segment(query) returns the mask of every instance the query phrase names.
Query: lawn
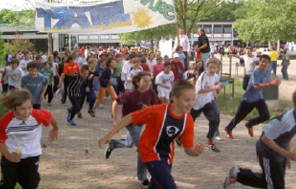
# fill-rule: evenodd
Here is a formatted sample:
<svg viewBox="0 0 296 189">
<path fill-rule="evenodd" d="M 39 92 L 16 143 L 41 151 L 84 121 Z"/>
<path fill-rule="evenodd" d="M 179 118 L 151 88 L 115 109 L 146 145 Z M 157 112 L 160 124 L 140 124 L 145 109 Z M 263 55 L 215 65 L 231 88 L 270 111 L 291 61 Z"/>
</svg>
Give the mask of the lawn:
<svg viewBox="0 0 296 189">
<path fill-rule="evenodd" d="M 221 92 L 217 101 L 220 111 L 222 114 L 235 115 L 236 112 L 240 103 L 242 95 L 243 95 L 244 91 L 242 88 L 242 82 L 240 78 L 235 78 L 235 82 L 234 83 L 235 87 L 234 89 L 235 93 L 233 98 L 231 92 L 231 85 L 226 86 L 225 89 L 225 96 L 223 90 L 221 90 Z M 293 107 L 291 102 L 286 100 L 279 100 L 279 106 L 277 110 L 274 110 L 270 111 L 270 116 L 271 118 L 284 112 L 292 108 Z M 254 118 L 258 116 L 258 112 L 255 108 L 246 118 L 247 120 L 250 119 Z"/>
</svg>

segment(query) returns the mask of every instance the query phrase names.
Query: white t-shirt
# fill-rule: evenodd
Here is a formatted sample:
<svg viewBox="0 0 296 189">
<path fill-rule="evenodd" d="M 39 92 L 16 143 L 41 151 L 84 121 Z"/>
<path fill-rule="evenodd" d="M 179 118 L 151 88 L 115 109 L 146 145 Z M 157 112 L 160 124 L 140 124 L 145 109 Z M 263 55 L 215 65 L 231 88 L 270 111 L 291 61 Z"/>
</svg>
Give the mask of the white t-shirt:
<svg viewBox="0 0 296 189">
<path fill-rule="evenodd" d="M 218 74 L 210 75 L 209 75 L 207 71 L 204 71 L 199 77 L 197 82 L 196 83 L 196 96 L 194 105 L 193 109 L 198 110 L 204 107 L 205 105 L 213 100 L 213 92 L 210 92 L 202 94 L 198 94 L 198 90 L 199 91 L 202 89 L 206 89 L 215 86 L 215 83 L 219 82 L 220 77 L 219 76 Z"/>
<path fill-rule="evenodd" d="M 32 60 L 26 60 L 24 59 L 20 61 L 19 66 L 21 69 L 26 70 L 27 68 L 27 64 Z"/>
<path fill-rule="evenodd" d="M 174 79 L 174 74 L 171 70 L 168 75 L 163 71 L 161 72 L 157 75 L 155 80 L 155 84 L 159 86 L 157 86 L 157 91 L 168 91 L 170 92 L 172 88 L 172 82 L 173 84 L 175 77 Z M 163 87 L 158 84 L 162 84 L 170 87 L 169 88 L 169 89 Z"/>
<path fill-rule="evenodd" d="M 151 62 L 148 58 L 147 60 L 147 64 L 151 73 L 153 70 L 153 66 L 157 64 L 155 59 L 154 58 Z"/>
<path fill-rule="evenodd" d="M 255 61 L 257 57 L 256 57 L 252 55 L 250 56 L 246 54 L 246 55 L 241 56 L 240 58 L 244 60 L 245 66 L 245 72 L 246 74 L 251 75 L 254 70 L 255 66 Z"/>
<path fill-rule="evenodd" d="M 138 66 L 140 67 L 136 69 L 130 68 L 130 69 L 127 73 L 127 77 L 126 77 L 127 79 L 124 84 L 126 90 L 133 90 L 134 88 L 134 87 L 132 83 L 132 78 L 137 74 L 140 72 L 144 71 L 143 70 L 141 66 Z"/>
<path fill-rule="evenodd" d="M 18 67 L 14 70 L 10 69 L 12 68 L 7 69 L 8 79 L 8 85 L 11 86 L 15 87 L 16 88 L 20 88 L 21 80 L 21 79 L 24 74 L 23 70 L 20 68 Z"/>
<path fill-rule="evenodd" d="M 53 62 L 52 64 L 52 68 L 51 69 L 53 72 L 53 76 L 57 76 L 58 74 L 57 67 L 58 63 Z"/>
<path fill-rule="evenodd" d="M 130 69 L 131 69 L 131 65 L 129 61 L 126 61 L 123 63 L 121 75 L 121 80 L 123 81 L 127 81 L 127 74 Z"/>
</svg>

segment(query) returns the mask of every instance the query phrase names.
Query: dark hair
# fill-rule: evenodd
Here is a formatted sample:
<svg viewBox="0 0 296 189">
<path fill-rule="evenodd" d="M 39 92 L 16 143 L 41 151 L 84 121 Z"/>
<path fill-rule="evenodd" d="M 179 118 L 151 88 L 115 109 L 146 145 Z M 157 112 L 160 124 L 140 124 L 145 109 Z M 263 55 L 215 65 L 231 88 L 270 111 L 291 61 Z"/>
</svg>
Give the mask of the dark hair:
<svg viewBox="0 0 296 189">
<path fill-rule="evenodd" d="M 29 51 L 24 51 L 23 54 L 26 55 L 30 53 Z"/>
<path fill-rule="evenodd" d="M 67 60 L 68 63 L 73 60 L 75 60 L 75 57 L 72 55 L 70 55 Z"/>
<path fill-rule="evenodd" d="M 141 72 L 140 72 L 134 76 L 133 75 L 132 82 L 132 83 L 134 86 L 136 90 L 138 87 L 137 83 L 141 81 L 142 77 L 146 76 L 150 76 L 151 78 L 151 74 L 149 72 L 143 71 Z"/>
<path fill-rule="evenodd" d="M 147 63 L 147 59 L 143 57 L 142 59 L 141 57 L 141 63 Z"/>
<path fill-rule="evenodd" d="M 269 56 L 270 55 L 263 54 L 260 58 L 260 62 L 263 58 L 266 59 L 270 62 L 271 60 Z"/>
<path fill-rule="evenodd" d="M 89 58 L 87 62 L 88 62 L 88 64 L 94 63 L 95 64 L 96 63 L 96 59 L 92 58 Z"/>
<path fill-rule="evenodd" d="M 36 60 L 37 60 L 41 58 L 42 58 L 42 56 L 38 54 L 37 56 L 36 54 Z"/>
<path fill-rule="evenodd" d="M 194 90 L 195 88 L 195 86 L 193 84 L 186 80 L 176 80 L 178 81 L 174 82 L 172 89 L 172 96 L 178 97 L 177 98 L 181 96 L 182 92 L 186 90 Z"/>
<path fill-rule="evenodd" d="M 90 70 L 89 69 L 89 66 L 85 64 L 83 66 L 82 64 L 81 71 L 81 72 L 86 71 Z"/>
<path fill-rule="evenodd" d="M 11 64 L 15 64 L 14 63 L 18 65 L 19 65 L 19 60 L 15 58 L 12 58 L 11 60 Z"/>
<path fill-rule="evenodd" d="M 48 61 L 47 60 L 44 64 L 45 67 L 47 63 L 48 65 L 49 63 L 50 67 L 52 67 L 52 63 Z"/>
<path fill-rule="evenodd" d="M 294 107 L 296 108 L 296 92 L 295 90 L 292 96 L 292 99 Z"/>
<path fill-rule="evenodd" d="M 123 56 L 119 53 L 118 52 L 115 56 L 115 58 L 121 58 Z"/>
<path fill-rule="evenodd" d="M 34 61 L 30 61 L 27 65 L 27 70 L 31 69 L 29 68 L 39 69 L 39 64 L 38 63 Z"/>
<path fill-rule="evenodd" d="M 55 51 L 52 53 L 54 57 L 55 57 L 59 55 L 59 52 L 57 51 Z"/>
<path fill-rule="evenodd" d="M 107 57 L 106 66 L 109 67 L 112 61 L 115 61 L 114 58 L 110 57 L 108 59 Z"/>
<path fill-rule="evenodd" d="M 25 102 L 28 100 L 30 100 L 32 103 L 33 105 L 33 99 L 31 93 L 28 89 L 25 89 L 21 88 L 23 89 L 18 89 L 10 91 L 7 95 L 2 97 L 0 100 L 0 104 L 4 107 L 11 109 L 15 109 L 16 107 L 20 106 Z"/>
<path fill-rule="evenodd" d="M 137 56 L 134 52 L 129 55 L 129 59 L 132 59 L 137 57 Z"/>
<path fill-rule="evenodd" d="M 179 45 L 178 47 L 177 45 L 176 51 L 180 51 L 178 50 L 183 49 L 183 47 Z"/>
<path fill-rule="evenodd" d="M 167 67 L 172 65 L 169 63 L 164 63 L 164 67 Z"/>
</svg>

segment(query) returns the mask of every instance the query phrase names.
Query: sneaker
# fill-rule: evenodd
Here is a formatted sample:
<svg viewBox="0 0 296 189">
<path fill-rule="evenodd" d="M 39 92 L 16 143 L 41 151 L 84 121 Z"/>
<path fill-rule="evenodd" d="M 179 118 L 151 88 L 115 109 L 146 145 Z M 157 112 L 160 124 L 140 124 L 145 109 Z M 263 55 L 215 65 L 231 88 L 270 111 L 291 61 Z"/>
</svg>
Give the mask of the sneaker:
<svg viewBox="0 0 296 189">
<path fill-rule="evenodd" d="M 71 125 L 72 126 L 77 126 L 77 125 L 73 119 L 72 120 L 68 120 L 68 121 Z"/>
<path fill-rule="evenodd" d="M 83 118 L 81 113 L 79 112 L 77 116 L 78 118 L 82 119 Z"/>
<path fill-rule="evenodd" d="M 68 123 L 70 121 L 71 117 L 71 109 L 69 107 L 67 110 L 67 116 L 66 116 Z"/>
<path fill-rule="evenodd" d="M 234 184 L 237 180 L 237 175 L 240 171 L 238 167 L 236 166 L 234 166 L 230 169 L 229 174 L 226 178 L 224 182 L 223 187 L 224 189 L 231 185 L 232 184 Z"/>
<path fill-rule="evenodd" d="M 141 181 L 141 183 L 144 188 L 148 188 L 150 184 L 150 181 L 147 179 L 143 180 L 145 181 Z"/>
<path fill-rule="evenodd" d="M 176 142 L 176 143 L 180 148 L 182 146 L 182 142 L 181 139 L 177 139 Z"/>
<path fill-rule="evenodd" d="M 234 138 L 231 131 L 228 131 L 226 127 L 224 130 L 227 137 L 227 138 L 231 139 L 235 139 Z"/>
<path fill-rule="evenodd" d="M 102 105 L 101 103 L 99 106 L 100 109 L 103 109 L 104 107 L 103 103 Z"/>
<path fill-rule="evenodd" d="M 249 133 L 250 137 L 253 137 L 254 135 L 253 127 L 249 126 L 248 125 L 248 121 L 245 125 L 245 126 L 248 130 L 248 135 Z"/>
<path fill-rule="evenodd" d="M 214 152 L 220 152 L 220 150 L 214 145 L 216 144 L 208 145 L 207 143 L 206 148 L 206 149 L 211 150 Z"/>
<path fill-rule="evenodd" d="M 225 140 L 219 136 L 217 136 L 216 135 L 215 140 L 220 141 Z"/>
<path fill-rule="evenodd" d="M 113 150 L 114 149 L 111 149 L 109 144 L 107 144 L 105 151 L 105 158 L 108 159 L 110 157 L 111 153 Z"/>
<path fill-rule="evenodd" d="M 94 111 L 90 110 L 88 110 L 88 114 L 89 113 L 91 117 L 95 117 L 95 115 Z"/>
</svg>

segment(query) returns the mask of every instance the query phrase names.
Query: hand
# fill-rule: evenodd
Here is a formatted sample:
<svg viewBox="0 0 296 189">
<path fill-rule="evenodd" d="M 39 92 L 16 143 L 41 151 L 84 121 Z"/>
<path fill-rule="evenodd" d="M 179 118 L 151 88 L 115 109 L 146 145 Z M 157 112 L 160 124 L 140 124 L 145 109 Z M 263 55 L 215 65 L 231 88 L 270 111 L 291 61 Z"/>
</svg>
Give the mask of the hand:
<svg viewBox="0 0 296 189">
<path fill-rule="evenodd" d="M 94 74 L 91 74 L 89 77 L 89 79 L 92 79 L 94 76 Z"/>
<path fill-rule="evenodd" d="M 21 158 L 21 153 L 13 152 L 11 153 L 9 153 L 5 158 L 11 162 L 16 163 L 20 162 Z"/>
<path fill-rule="evenodd" d="M 288 169 L 291 169 L 291 160 L 287 159 L 286 165 Z"/>
<path fill-rule="evenodd" d="M 57 140 L 58 134 L 58 129 L 52 129 L 49 133 L 48 142 L 51 143 L 56 140 Z"/>
<path fill-rule="evenodd" d="M 216 93 L 212 94 L 214 95 L 214 99 L 215 101 L 219 98 L 218 97 Z"/>
<path fill-rule="evenodd" d="M 167 89 L 170 89 L 170 86 L 164 85 L 163 87 Z"/>
<path fill-rule="evenodd" d="M 90 90 L 89 86 L 88 88 L 87 86 L 85 89 L 86 92 L 89 92 Z"/>
<path fill-rule="evenodd" d="M 271 85 L 279 85 L 281 82 L 281 80 L 277 79 L 273 80 L 268 83 Z"/>
<path fill-rule="evenodd" d="M 61 84 L 58 84 L 57 87 L 59 90 L 61 88 Z"/>
<path fill-rule="evenodd" d="M 223 88 L 224 86 L 224 85 L 220 83 L 221 84 L 219 84 L 215 86 L 216 90 L 217 91 Z"/>
<path fill-rule="evenodd" d="M 99 148 L 103 148 L 104 144 L 106 144 L 110 142 L 110 139 L 106 137 L 103 137 L 105 138 L 101 138 L 98 142 L 99 146 Z"/>
<path fill-rule="evenodd" d="M 196 145 L 194 149 L 197 155 L 199 155 L 203 152 L 204 148 L 203 144 L 199 143 L 200 144 Z"/>
<path fill-rule="evenodd" d="M 288 160 L 296 161 L 296 154 L 292 152 L 288 151 L 290 152 L 287 152 L 286 159 L 287 157 L 287 161 Z"/>
</svg>

